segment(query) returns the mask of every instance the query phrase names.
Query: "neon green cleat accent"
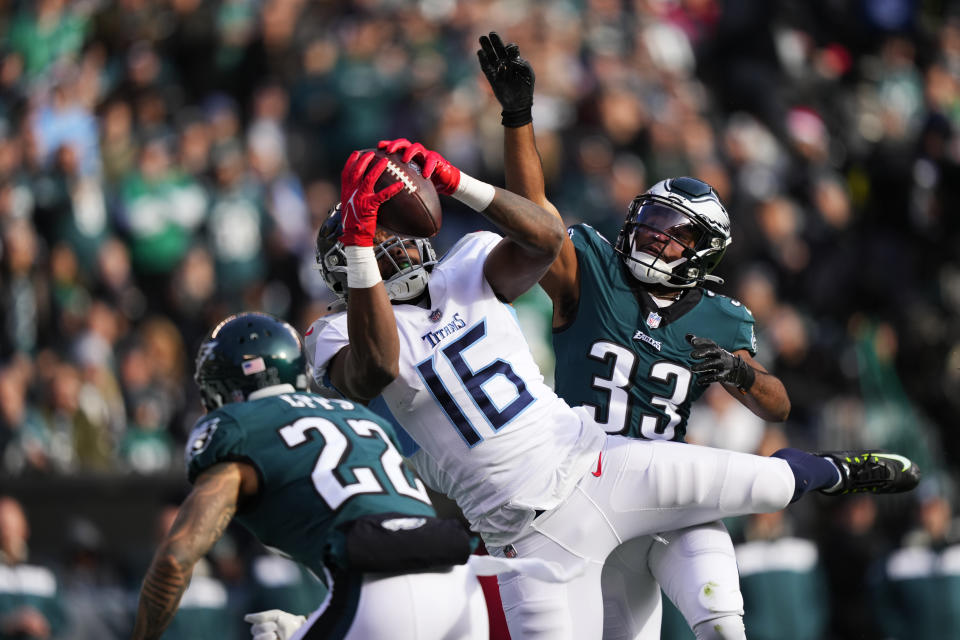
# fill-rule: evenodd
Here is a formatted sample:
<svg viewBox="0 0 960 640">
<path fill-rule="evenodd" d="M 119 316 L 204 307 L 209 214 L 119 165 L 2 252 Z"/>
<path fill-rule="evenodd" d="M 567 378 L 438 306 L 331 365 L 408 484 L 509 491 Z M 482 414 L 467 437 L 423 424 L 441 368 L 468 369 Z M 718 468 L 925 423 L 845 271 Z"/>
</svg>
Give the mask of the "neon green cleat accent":
<svg viewBox="0 0 960 640">
<path fill-rule="evenodd" d="M 830 492 L 823 491 L 828 495 L 840 495 L 856 493 L 865 493 L 888 494 L 905 492 L 914 489 L 919 482 L 921 475 L 917 466 L 909 459 L 901 455 L 879 451 L 836 451 L 817 454 L 833 460 L 840 470 L 842 478 L 840 488 Z"/>
</svg>

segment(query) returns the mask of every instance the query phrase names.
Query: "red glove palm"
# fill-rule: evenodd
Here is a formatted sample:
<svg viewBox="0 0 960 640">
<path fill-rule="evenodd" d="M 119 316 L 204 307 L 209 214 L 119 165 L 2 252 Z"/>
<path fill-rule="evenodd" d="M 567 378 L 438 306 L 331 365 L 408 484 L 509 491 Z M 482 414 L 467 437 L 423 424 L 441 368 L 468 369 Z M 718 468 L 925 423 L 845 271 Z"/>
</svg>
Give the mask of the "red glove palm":
<svg viewBox="0 0 960 640">
<path fill-rule="evenodd" d="M 380 141 L 377 147 L 389 154 L 403 152 L 401 160 L 405 163 L 416 160 L 422 168 L 422 175 L 426 178 L 431 180 L 440 194 L 450 195 L 455 192 L 460 183 L 460 170 L 451 164 L 440 154 L 425 148 L 419 143 L 413 143 L 406 139 L 402 139 Z"/>
<path fill-rule="evenodd" d="M 382 158 L 367 171 L 368 167 L 375 156 L 374 152 L 367 152 L 361 156 L 359 151 L 354 151 L 348 158 L 341 175 L 341 203 L 343 231 L 339 239 L 344 246 L 373 247 L 376 228 L 377 213 L 380 206 L 399 192 L 404 186 L 402 182 L 396 182 L 378 192 L 374 190 L 376 182 L 387 166 L 388 162 L 387 158 Z"/>
</svg>

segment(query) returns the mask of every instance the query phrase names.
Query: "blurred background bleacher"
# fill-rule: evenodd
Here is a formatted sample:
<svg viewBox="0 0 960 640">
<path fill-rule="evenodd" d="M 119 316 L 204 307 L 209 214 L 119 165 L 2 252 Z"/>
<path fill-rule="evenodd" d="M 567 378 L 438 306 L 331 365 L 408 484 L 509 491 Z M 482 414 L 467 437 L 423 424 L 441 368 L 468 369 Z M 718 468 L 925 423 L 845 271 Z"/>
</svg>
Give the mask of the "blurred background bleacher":
<svg viewBox="0 0 960 640">
<path fill-rule="evenodd" d="M 794 406 L 788 422 L 765 426 L 723 393 L 708 393 L 690 420 L 692 441 L 765 453 L 785 442 L 812 449 L 887 447 L 919 460 L 928 479 L 915 494 L 895 499 L 812 500 L 788 509 L 785 517 L 729 523 L 751 564 L 743 572 L 751 639 L 795 614 L 794 637 L 816 639 L 960 637 L 951 595 L 960 576 L 953 512 L 960 440 L 960 96 L 960 3 L 941 0 L 364 0 L 0 0 L 0 490 L 21 504 L 32 531 L 25 533 L 12 506 L 0 510 L 0 561 L 16 566 L 15 540 L 29 537 L 29 563 L 53 569 L 59 587 L 47 595 L 52 612 L 8 588 L 0 562 L 0 637 L 121 638 L 129 633 L 137 588 L 165 512 L 187 492 L 180 449 L 201 408 L 191 380 L 195 347 L 214 321 L 242 308 L 270 311 L 304 330 L 330 300 L 312 264 L 315 229 L 339 193 L 339 169 L 349 152 L 395 136 L 419 140 L 477 178 L 504 185 L 499 108 L 476 64 L 477 37 L 493 29 L 518 44 L 537 72 L 534 116 L 551 198 L 571 223 L 584 220 L 614 238 L 632 197 L 665 176 L 692 175 L 714 184 L 732 214 L 734 243 L 717 272 L 727 283 L 714 289 L 746 303 L 758 320 L 759 360 L 785 382 Z M 313 593 L 300 576 L 262 561 L 264 551 L 241 530 L 233 528 L 208 561 L 202 611 L 220 633 L 248 637 L 238 615 L 255 602 L 289 603 L 290 593 L 263 601 L 260 576 Z M 536 290 L 516 305 L 538 358 L 550 374 L 549 302 Z M 480 217 L 448 200 L 444 227 L 435 244 L 441 252 L 464 232 L 487 226 Z M 782 549 L 793 549 L 805 561 L 783 564 Z M 691 637 L 667 622 L 664 638 Z M 23 610 L 37 605 L 47 626 Z"/>
</svg>

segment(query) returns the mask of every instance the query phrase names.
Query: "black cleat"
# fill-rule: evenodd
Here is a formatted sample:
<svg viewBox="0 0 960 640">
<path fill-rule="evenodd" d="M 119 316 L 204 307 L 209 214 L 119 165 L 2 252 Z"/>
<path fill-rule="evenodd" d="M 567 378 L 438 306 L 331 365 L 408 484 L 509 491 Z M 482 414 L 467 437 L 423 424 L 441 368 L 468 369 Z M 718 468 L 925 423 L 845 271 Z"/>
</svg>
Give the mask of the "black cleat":
<svg viewBox="0 0 960 640">
<path fill-rule="evenodd" d="M 830 495 L 841 495 L 859 493 L 889 494 L 910 491 L 918 485 L 921 475 L 917 465 L 907 458 L 901 455 L 879 451 L 836 451 L 817 454 L 832 460 L 840 468 L 842 477 L 840 486 L 830 492 L 822 491 Z"/>
</svg>

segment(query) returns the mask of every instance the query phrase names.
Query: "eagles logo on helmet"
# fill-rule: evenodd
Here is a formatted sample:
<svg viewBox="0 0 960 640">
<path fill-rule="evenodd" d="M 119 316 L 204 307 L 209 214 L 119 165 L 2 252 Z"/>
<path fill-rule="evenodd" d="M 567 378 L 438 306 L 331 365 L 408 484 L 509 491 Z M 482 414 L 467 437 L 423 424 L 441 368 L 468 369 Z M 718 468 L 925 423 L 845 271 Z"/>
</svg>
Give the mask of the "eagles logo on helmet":
<svg viewBox="0 0 960 640">
<path fill-rule="evenodd" d="M 722 282 L 721 278 L 710 275 L 722 258 L 732 239 L 730 233 L 730 219 L 716 192 L 709 184 L 690 177 L 681 177 L 661 181 L 633 200 L 615 245 L 632 274 L 641 282 L 675 289 L 695 287 L 705 281 Z M 643 230 L 651 231 L 682 247 L 680 257 L 670 260 L 665 258 L 666 244 L 654 254 L 638 244 Z"/>
</svg>

